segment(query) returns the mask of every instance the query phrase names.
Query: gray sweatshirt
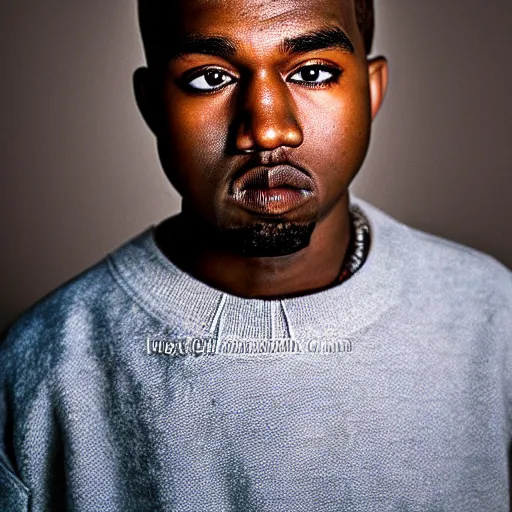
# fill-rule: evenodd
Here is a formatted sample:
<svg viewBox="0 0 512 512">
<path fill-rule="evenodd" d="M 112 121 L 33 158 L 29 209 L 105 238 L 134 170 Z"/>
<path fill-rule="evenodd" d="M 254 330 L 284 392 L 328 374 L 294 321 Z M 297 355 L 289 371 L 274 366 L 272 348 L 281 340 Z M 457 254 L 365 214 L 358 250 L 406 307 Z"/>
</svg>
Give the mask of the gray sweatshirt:
<svg viewBox="0 0 512 512">
<path fill-rule="evenodd" d="M 508 456 L 512 435 L 512 273 L 489 256 L 405 226 L 363 201 L 355 200 L 371 222 L 372 244 L 366 264 L 347 282 L 322 292 L 284 300 L 242 299 L 213 289 L 176 268 L 156 247 L 151 228 L 36 305 L 16 322 L 0 350 L 0 512 L 41 511 L 320 512 L 392 511 L 503 512 L 508 510 Z"/>
</svg>

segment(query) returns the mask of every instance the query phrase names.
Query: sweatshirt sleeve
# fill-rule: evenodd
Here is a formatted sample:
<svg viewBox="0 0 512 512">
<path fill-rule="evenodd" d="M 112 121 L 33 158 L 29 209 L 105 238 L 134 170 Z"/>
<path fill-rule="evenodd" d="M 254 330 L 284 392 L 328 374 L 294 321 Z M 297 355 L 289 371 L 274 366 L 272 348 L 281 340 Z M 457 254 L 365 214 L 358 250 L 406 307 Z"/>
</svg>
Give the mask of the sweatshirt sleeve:
<svg viewBox="0 0 512 512">
<path fill-rule="evenodd" d="M 19 512 L 24 512 L 28 511 L 28 507 L 29 491 L 10 468 L 8 462 L 5 458 L 5 454 L 3 452 L 0 456 L 0 510 L 4 511 Z"/>
<path fill-rule="evenodd" d="M 29 496 L 29 491 L 20 478 L 17 473 L 13 459 L 14 447 L 14 437 L 13 414 L 12 406 L 13 400 L 10 391 L 12 388 L 12 382 L 9 382 L 9 375 L 12 364 L 12 355 L 5 345 L 7 344 L 3 342 L 0 346 L 0 511 L 20 512 L 24 512 L 28 511 Z"/>
<path fill-rule="evenodd" d="M 509 271 L 508 276 L 508 310 L 506 322 L 506 328 L 507 332 L 505 342 L 505 350 L 504 348 L 505 356 L 505 382 L 507 397 L 507 402 L 506 404 L 510 428 L 512 429 L 512 271 Z M 510 446 L 510 458 L 509 463 L 512 471 L 512 431 L 511 429 L 509 440 Z"/>
<path fill-rule="evenodd" d="M 47 313 L 53 308 L 35 307 L 25 312 L 14 324 L 0 343 L 0 511 L 24 512 L 30 509 L 47 509 L 39 506 L 42 502 L 41 497 L 46 494 L 44 473 L 33 470 L 36 457 L 39 466 L 44 467 L 49 459 L 45 452 L 48 436 L 51 436 L 51 411 L 48 405 L 48 381 L 51 377 L 52 344 L 50 342 L 55 336 L 53 329 L 57 323 L 55 317 Z M 30 455 L 26 451 L 26 446 L 31 446 Z"/>
</svg>

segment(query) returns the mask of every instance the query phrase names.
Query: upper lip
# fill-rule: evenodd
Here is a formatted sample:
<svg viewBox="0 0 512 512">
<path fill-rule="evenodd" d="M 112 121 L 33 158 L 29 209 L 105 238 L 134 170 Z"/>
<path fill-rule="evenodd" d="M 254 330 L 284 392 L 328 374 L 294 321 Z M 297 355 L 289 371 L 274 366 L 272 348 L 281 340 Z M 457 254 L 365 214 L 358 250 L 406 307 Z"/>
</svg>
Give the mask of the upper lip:
<svg viewBox="0 0 512 512">
<path fill-rule="evenodd" d="M 314 181 L 306 171 L 287 163 L 268 166 L 262 165 L 250 168 L 234 180 L 233 185 L 233 192 L 236 194 L 248 189 L 268 189 L 280 187 L 287 187 L 302 190 L 313 191 L 315 187 Z"/>
</svg>

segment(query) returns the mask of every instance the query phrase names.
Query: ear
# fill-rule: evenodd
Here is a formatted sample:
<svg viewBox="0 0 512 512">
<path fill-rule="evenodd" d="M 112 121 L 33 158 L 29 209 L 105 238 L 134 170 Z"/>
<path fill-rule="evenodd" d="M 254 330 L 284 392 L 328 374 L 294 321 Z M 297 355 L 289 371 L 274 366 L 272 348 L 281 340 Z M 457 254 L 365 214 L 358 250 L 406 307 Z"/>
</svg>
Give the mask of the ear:
<svg viewBox="0 0 512 512">
<path fill-rule="evenodd" d="M 387 60 L 383 57 L 376 57 L 368 61 L 369 80 L 371 107 L 371 115 L 373 120 L 377 114 L 382 104 L 387 91 L 388 81 L 388 65 Z"/>
<path fill-rule="evenodd" d="M 146 123 L 155 136 L 158 136 L 159 128 L 159 124 L 158 119 L 162 116 L 159 107 L 160 103 L 159 96 L 156 85 L 156 80 L 148 68 L 139 68 L 134 72 L 133 79 L 133 85 L 136 102 L 140 112 Z"/>
</svg>

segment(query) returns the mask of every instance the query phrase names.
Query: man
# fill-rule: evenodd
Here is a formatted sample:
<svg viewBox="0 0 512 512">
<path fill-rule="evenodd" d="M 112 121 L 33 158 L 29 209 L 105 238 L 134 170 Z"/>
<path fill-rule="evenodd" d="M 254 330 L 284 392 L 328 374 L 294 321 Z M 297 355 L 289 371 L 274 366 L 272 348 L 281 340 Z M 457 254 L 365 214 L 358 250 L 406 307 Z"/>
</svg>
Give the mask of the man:
<svg viewBox="0 0 512 512">
<path fill-rule="evenodd" d="M 0 510 L 203 511 L 508 511 L 508 454 L 511 438 L 511 398 L 512 277 L 510 271 L 488 256 L 404 226 L 363 201 L 351 201 L 347 190 L 367 152 L 371 121 L 381 106 L 387 83 L 387 64 L 383 58 L 369 59 L 373 26 L 372 5 L 364 0 L 180 0 L 140 0 L 140 17 L 148 64 L 134 75 L 139 108 L 157 139 L 163 168 L 183 198 L 182 213 L 135 238 L 102 262 L 36 305 L 18 321 L 1 347 Z"/>
</svg>

